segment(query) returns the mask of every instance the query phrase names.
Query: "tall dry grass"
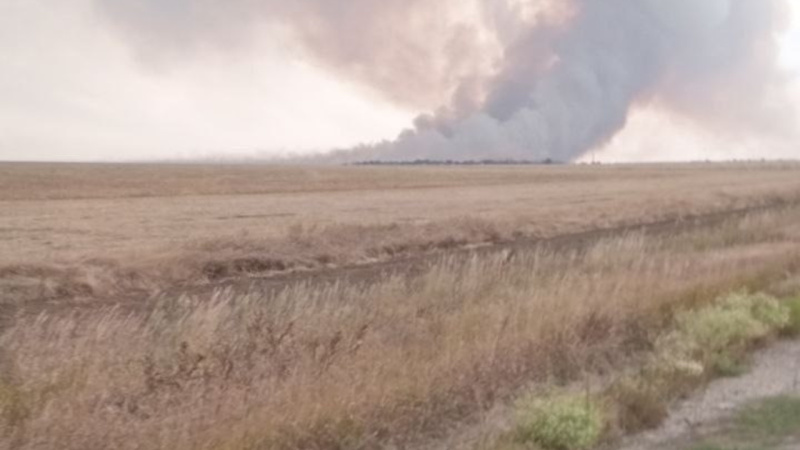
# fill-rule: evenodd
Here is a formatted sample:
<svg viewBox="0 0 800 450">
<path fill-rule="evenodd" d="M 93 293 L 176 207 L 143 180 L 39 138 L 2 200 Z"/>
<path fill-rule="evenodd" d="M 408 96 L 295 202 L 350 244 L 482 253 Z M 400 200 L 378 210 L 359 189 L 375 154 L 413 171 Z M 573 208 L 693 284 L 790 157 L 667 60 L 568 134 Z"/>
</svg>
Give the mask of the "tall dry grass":
<svg viewBox="0 0 800 450">
<path fill-rule="evenodd" d="M 0 443 L 10 448 L 116 449 L 309 449 L 400 448 L 442 435 L 452 425 L 492 407 L 532 382 L 568 382 L 586 371 L 609 371 L 651 346 L 659 328 L 677 308 L 712 299 L 716 294 L 746 286 L 761 287 L 800 265 L 800 235 L 796 227 L 800 211 L 796 208 L 778 212 L 754 214 L 711 228 L 657 236 L 632 234 L 572 248 L 520 250 L 460 259 L 445 259 L 420 276 L 388 278 L 373 284 L 296 285 L 272 296 L 219 291 L 211 298 L 163 298 L 145 315 L 109 309 L 19 319 L 0 339 L 2 376 L 0 383 Z"/>
</svg>

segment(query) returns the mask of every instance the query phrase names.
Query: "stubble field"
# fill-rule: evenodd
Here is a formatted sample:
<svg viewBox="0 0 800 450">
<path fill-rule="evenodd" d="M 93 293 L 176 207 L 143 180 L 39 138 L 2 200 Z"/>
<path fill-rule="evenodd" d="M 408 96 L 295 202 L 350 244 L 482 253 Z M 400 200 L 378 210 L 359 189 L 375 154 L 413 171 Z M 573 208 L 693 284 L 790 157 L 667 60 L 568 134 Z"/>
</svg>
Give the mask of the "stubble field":
<svg viewBox="0 0 800 450">
<path fill-rule="evenodd" d="M 14 287 L 23 301 L 37 294 L 25 291 L 36 279 L 45 282 L 47 298 L 74 295 L 110 296 L 135 288 L 152 292 L 172 285 L 201 284 L 229 278 L 262 276 L 281 272 L 328 268 L 373 262 L 456 247 L 550 237 L 589 230 L 665 220 L 794 200 L 800 189 L 800 166 L 791 164 L 688 165 L 589 167 L 431 167 L 409 168 L 158 165 L 126 166 L 5 164 L 0 167 L 0 279 Z"/>
</svg>

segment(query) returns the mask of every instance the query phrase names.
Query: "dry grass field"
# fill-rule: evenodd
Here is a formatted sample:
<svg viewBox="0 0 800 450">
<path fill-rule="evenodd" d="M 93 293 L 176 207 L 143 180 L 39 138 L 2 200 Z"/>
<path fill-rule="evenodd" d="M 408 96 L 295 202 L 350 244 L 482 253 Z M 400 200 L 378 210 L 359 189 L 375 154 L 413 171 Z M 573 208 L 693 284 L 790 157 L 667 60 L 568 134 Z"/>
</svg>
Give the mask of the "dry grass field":
<svg viewBox="0 0 800 450">
<path fill-rule="evenodd" d="M 135 289 L 152 292 L 169 285 L 200 284 L 225 278 L 267 275 L 281 271 L 315 269 L 371 262 L 456 247 L 561 235 L 587 230 L 682 217 L 795 199 L 800 191 L 800 164 L 681 165 L 589 167 L 300 167 L 171 165 L 129 166 L 20 164 L 0 164 L 0 282 L 16 292 L 15 300 L 41 296 L 54 299 L 76 295 L 106 297 Z"/>
<path fill-rule="evenodd" d="M 458 430 L 480 423 L 484 414 L 539 385 L 561 386 L 635 366 L 659 344 L 682 311 L 711 303 L 717 296 L 742 289 L 767 290 L 779 297 L 800 294 L 800 165 L 768 164 L 540 167 L 354 167 L 334 168 L 167 166 L 0 165 L 0 292 L 6 315 L 0 347 L 0 447 L 26 449 L 303 449 L 484 448 L 486 440 L 463 438 Z M 417 272 L 377 273 L 368 282 L 321 277 L 344 266 L 423 257 L 427 264 Z M 535 239 L 664 220 L 654 232 L 624 229 L 560 244 L 529 245 Z M 292 270 L 300 275 L 268 291 L 222 281 L 277 277 Z M 624 407 L 606 425 L 607 436 L 629 431 Z M 125 302 L 143 305 L 133 310 L 119 306 Z"/>
</svg>

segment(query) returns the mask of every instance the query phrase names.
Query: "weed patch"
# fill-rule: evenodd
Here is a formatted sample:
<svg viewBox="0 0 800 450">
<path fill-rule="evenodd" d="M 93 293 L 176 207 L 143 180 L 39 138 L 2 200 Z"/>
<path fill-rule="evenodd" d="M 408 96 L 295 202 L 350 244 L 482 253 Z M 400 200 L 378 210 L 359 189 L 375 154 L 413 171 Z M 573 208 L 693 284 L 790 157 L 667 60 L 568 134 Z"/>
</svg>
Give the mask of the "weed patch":
<svg viewBox="0 0 800 450">
<path fill-rule="evenodd" d="M 584 396 L 569 396 L 546 399 L 525 399 L 517 406 L 518 410 L 516 437 L 518 442 L 536 444 L 547 450 L 577 450 L 590 448 L 598 442 L 603 431 L 605 419 L 601 407 L 591 398 Z"/>
<path fill-rule="evenodd" d="M 606 393 L 610 403 L 614 405 L 616 428 L 625 433 L 630 433 L 657 427 L 666 418 L 669 401 L 687 395 L 714 376 L 736 376 L 745 372 L 747 351 L 755 342 L 777 334 L 791 325 L 791 308 L 772 297 L 764 294 L 751 294 L 740 292 L 723 297 L 708 306 L 678 313 L 675 319 L 674 329 L 657 338 L 652 356 L 636 376 L 623 378 L 613 383 Z"/>
<path fill-rule="evenodd" d="M 4 381 L 0 379 L 0 421 L 3 425 L 0 429 L 9 432 L 24 423 L 30 415 L 30 410 L 26 400 L 25 395 L 16 385 Z"/>
<path fill-rule="evenodd" d="M 712 305 L 699 310 L 680 313 L 676 319 L 677 327 L 662 343 L 656 351 L 675 356 L 677 361 L 693 361 L 701 364 L 707 369 L 718 375 L 729 375 L 738 370 L 748 347 L 757 341 L 778 333 L 789 324 L 789 310 L 776 299 L 765 294 L 736 293 L 723 298 Z"/>
<path fill-rule="evenodd" d="M 789 312 L 789 320 L 787 325 L 785 329 L 786 333 L 791 336 L 796 336 L 800 335 L 800 296 L 795 297 L 795 298 L 788 300 L 785 304 Z"/>
<path fill-rule="evenodd" d="M 627 434 L 657 427 L 668 415 L 668 399 L 665 392 L 659 387 L 641 378 L 628 378 L 615 383 L 609 390 L 607 394 L 615 406 L 615 419 L 619 429 Z"/>
</svg>

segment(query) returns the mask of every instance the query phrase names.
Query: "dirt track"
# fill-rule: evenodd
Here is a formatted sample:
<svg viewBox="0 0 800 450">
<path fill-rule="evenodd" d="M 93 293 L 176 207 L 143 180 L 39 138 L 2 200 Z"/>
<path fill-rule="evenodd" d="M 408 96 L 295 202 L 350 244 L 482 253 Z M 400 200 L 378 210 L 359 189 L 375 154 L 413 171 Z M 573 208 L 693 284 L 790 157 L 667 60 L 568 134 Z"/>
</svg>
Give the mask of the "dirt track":
<svg viewBox="0 0 800 450">
<path fill-rule="evenodd" d="M 602 229 L 566 234 L 544 239 L 523 239 L 484 245 L 474 245 L 448 250 L 441 250 L 413 256 L 396 258 L 384 261 L 365 264 L 357 264 L 327 269 L 289 272 L 263 277 L 231 279 L 206 285 L 168 291 L 169 295 L 198 294 L 221 288 L 232 288 L 238 290 L 275 291 L 297 283 L 329 283 L 340 281 L 365 285 L 387 277 L 396 275 L 411 276 L 423 273 L 430 267 L 443 260 L 451 258 L 458 259 L 502 253 L 513 259 L 514 252 L 541 249 L 553 251 L 562 251 L 580 249 L 604 239 L 632 233 L 642 233 L 650 235 L 670 235 L 692 230 L 717 226 L 728 220 L 738 218 L 753 213 L 780 209 L 798 205 L 800 201 L 794 202 L 779 201 L 764 205 L 705 214 L 682 217 L 647 223 L 639 223 Z"/>
</svg>

